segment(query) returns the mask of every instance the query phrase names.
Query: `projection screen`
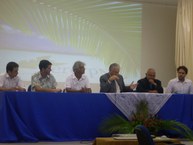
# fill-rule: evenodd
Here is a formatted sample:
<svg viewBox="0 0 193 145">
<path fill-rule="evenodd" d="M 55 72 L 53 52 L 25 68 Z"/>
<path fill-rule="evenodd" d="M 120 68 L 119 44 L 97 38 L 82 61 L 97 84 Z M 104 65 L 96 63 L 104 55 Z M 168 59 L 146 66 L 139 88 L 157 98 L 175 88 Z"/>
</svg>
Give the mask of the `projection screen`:
<svg viewBox="0 0 193 145">
<path fill-rule="evenodd" d="M 6 64 L 10 61 L 16 61 L 19 65 L 19 75 L 23 81 L 30 83 L 31 77 L 35 72 L 39 71 L 38 64 L 41 59 L 47 59 L 52 62 L 52 73 L 56 78 L 57 81 L 63 86 L 65 86 L 65 81 L 67 76 L 72 73 L 72 67 L 74 62 L 78 60 L 83 61 L 86 65 L 86 74 L 89 78 L 91 84 L 95 85 L 99 85 L 99 78 L 103 73 L 108 72 L 108 68 L 110 64 L 115 62 L 120 64 L 121 68 L 121 73 L 124 77 L 126 85 L 127 84 L 140 78 L 141 46 L 141 27 L 142 5 L 138 3 L 114 0 L 0 0 L 0 72 L 5 73 Z"/>
</svg>

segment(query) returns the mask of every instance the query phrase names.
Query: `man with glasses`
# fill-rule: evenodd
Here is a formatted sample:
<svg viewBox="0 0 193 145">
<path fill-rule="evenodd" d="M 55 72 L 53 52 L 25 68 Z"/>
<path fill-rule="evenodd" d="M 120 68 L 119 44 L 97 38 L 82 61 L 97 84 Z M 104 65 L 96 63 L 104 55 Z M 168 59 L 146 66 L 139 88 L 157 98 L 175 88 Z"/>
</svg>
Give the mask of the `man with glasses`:
<svg viewBox="0 0 193 145">
<path fill-rule="evenodd" d="M 101 76 L 100 77 L 100 92 L 113 93 L 129 92 L 133 92 L 133 91 L 136 87 L 138 85 L 133 83 L 133 82 L 128 86 L 125 85 L 123 77 L 120 73 L 119 75 L 120 69 L 120 65 L 116 63 L 112 63 L 109 67 L 109 72 L 104 74 Z"/>
</svg>

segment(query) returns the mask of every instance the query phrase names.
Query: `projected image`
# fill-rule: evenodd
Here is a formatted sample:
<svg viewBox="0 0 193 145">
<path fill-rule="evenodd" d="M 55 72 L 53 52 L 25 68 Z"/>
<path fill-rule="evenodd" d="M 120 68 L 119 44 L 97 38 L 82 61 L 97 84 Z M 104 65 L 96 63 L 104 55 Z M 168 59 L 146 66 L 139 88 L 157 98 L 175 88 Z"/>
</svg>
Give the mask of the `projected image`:
<svg viewBox="0 0 193 145">
<path fill-rule="evenodd" d="M 25 81 L 30 81 L 32 74 L 38 70 L 38 64 L 41 59 L 49 59 L 53 64 L 53 71 L 52 71 L 58 82 L 63 82 L 67 76 L 71 73 L 73 63 L 78 60 L 85 62 L 86 66 L 86 73 L 88 76 L 91 83 L 95 84 L 99 83 L 99 78 L 103 73 L 107 72 L 110 64 L 115 62 L 120 64 L 121 68 L 121 73 L 125 78 L 126 83 L 138 80 L 140 76 L 141 24 L 141 20 L 142 6 L 139 4 L 128 2 L 108 0 L 54 0 L 0 0 L 0 7 L 0 72 L 5 72 L 5 66 L 8 61 L 16 61 L 20 66 L 19 76 Z"/>
</svg>

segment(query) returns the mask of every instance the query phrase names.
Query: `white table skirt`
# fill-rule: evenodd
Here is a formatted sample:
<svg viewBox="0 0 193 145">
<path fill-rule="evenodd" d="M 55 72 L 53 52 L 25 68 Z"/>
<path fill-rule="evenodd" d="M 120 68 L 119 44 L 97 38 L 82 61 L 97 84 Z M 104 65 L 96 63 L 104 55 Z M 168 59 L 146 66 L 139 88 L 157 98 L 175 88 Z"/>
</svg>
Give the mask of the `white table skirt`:
<svg viewBox="0 0 193 145">
<path fill-rule="evenodd" d="M 149 114 L 154 115 L 158 112 L 171 96 L 173 94 L 168 94 L 150 93 L 133 93 L 129 92 L 131 93 L 105 93 L 106 95 L 117 108 L 129 119 L 131 119 L 132 115 L 132 113 L 136 111 L 135 108 L 136 103 L 137 103 L 141 100 L 147 100 L 149 109 Z"/>
</svg>

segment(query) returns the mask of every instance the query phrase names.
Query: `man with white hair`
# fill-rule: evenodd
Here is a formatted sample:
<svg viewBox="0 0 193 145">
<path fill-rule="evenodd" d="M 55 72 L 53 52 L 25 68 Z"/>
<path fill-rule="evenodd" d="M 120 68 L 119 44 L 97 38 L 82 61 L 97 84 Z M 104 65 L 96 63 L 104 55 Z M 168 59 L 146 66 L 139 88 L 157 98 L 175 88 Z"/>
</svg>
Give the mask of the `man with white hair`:
<svg viewBox="0 0 193 145">
<path fill-rule="evenodd" d="M 109 67 L 109 72 L 104 74 L 101 76 L 100 77 L 100 92 L 113 93 L 129 92 L 133 92 L 133 89 L 135 89 L 137 85 L 138 84 L 134 84 L 133 82 L 128 86 L 125 85 L 123 77 L 120 73 L 119 75 L 120 69 L 120 65 L 116 63 L 112 63 Z"/>
<path fill-rule="evenodd" d="M 76 92 L 87 93 L 91 93 L 91 89 L 89 81 L 87 77 L 84 73 L 85 73 L 85 63 L 84 63 L 80 61 L 76 61 L 73 66 L 73 71 L 74 73 L 67 77 L 66 82 L 66 92 Z"/>
</svg>

